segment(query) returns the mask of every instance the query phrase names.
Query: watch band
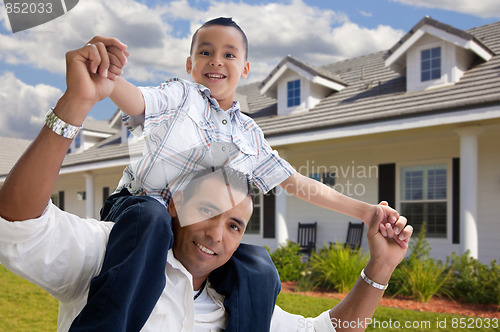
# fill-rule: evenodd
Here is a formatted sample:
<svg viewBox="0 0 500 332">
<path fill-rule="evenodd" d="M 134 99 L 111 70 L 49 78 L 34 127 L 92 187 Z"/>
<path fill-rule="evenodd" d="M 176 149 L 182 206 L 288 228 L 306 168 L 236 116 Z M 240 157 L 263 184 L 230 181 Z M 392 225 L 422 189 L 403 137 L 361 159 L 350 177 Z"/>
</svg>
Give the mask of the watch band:
<svg viewBox="0 0 500 332">
<path fill-rule="evenodd" d="M 361 272 L 361 278 L 367 283 L 371 286 L 375 288 L 381 290 L 386 290 L 389 284 L 384 285 L 377 283 L 366 276 L 364 269 Z"/>
<path fill-rule="evenodd" d="M 54 108 L 51 108 L 46 115 L 45 120 L 45 125 L 58 135 L 62 136 L 69 139 L 74 139 L 78 134 L 82 128 L 82 126 L 74 126 L 63 121 L 53 112 Z"/>
</svg>

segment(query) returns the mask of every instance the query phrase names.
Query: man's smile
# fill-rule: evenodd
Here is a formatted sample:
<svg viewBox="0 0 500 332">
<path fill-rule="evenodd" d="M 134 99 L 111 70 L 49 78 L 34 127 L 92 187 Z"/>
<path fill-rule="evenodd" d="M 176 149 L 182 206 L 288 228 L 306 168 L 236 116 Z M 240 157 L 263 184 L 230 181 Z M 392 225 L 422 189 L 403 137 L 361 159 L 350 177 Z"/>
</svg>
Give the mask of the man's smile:
<svg viewBox="0 0 500 332">
<path fill-rule="evenodd" d="M 210 255 L 217 255 L 214 251 L 199 243 L 195 242 L 193 243 L 203 252 Z"/>
</svg>

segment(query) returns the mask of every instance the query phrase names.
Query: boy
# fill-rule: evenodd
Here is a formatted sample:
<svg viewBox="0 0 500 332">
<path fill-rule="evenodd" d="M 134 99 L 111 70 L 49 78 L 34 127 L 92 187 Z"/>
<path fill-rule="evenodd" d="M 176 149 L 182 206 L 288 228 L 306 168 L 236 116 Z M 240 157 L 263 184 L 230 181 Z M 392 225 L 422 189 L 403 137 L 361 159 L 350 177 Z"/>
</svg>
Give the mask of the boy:
<svg viewBox="0 0 500 332">
<path fill-rule="evenodd" d="M 206 22 L 193 36 L 190 53 L 186 63 L 186 70 L 192 76 L 194 83 L 178 79 L 171 80 L 155 88 L 138 88 L 120 78 L 116 79 L 111 97 L 117 106 L 128 115 L 123 120 L 131 127 L 143 125 L 147 149 L 142 159 L 128 166 L 117 189 L 127 188 L 132 194 L 148 194 L 167 206 L 174 192 L 180 189 L 192 173 L 208 167 L 228 166 L 244 172 L 264 193 L 279 185 L 296 196 L 321 206 L 356 217 L 366 222 L 376 215 L 383 213 L 385 222 L 395 223 L 398 213 L 386 206 L 376 206 L 355 200 L 338 193 L 331 188 L 299 174 L 268 145 L 261 131 L 252 119 L 240 113 L 238 104 L 233 101 L 239 79 L 248 77 L 249 70 L 247 38 L 241 28 L 229 18 L 220 18 Z M 225 293 L 228 311 L 238 308 L 237 314 L 242 315 L 247 311 L 249 303 L 237 296 L 241 288 L 266 290 L 274 287 L 277 280 L 261 286 L 258 275 L 276 272 L 263 268 L 247 276 L 238 271 L 246 264 L 256 266 L 252 260 L 243 254 L 244 259 L 235 261 L 224 274 L 238 276 L 238 281 L 230 278 L 220 284 L 234 283 L 234 288 Z M 227 331 L 237 328 L 237 323 L 229 321 Z M 111 242 L 108 246 L 109 255 L 113 254 L 109 247 L 121 247 Z M 113 51 L 110 47 L 109 52 L 112 65 Z M 267 313 L 267 322 L 272 315 L 272 311 Z M 269 292 L 268 296 L 275 297 L 276 292 Z M 153 229 L 149 235 L 156 235 Z M 181 219 L 181 226 L 186 226 Z"/>
</svg>

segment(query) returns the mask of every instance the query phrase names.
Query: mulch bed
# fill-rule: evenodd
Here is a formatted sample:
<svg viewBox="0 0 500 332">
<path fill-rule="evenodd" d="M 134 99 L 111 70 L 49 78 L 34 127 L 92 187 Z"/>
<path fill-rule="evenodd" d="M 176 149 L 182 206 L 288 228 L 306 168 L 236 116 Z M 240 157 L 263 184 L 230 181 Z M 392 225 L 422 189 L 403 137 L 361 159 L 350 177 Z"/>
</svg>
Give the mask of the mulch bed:
<svg viewBox="0 0 500 332">
<path fill-rule="evenodd" d="M 428 311 L 432 312 L 456 314 L 466 316 L 497 318 L 500 318 L 500 306 L 492 304 L 473 304 L 460 302 L 440 297 L 433 297 L 429 302 L 425 303 L 418 302 L 406 297 L 398 296 L 392 298 L 389 296 L 385 295 L 383 299 L 381 300 L 380 305 L 390 307 L 420 311 Z M 314 291 L 304 292 L 295 292 L 295 288 L 296 282 L 282 282 L 282 292 L 295 293 L 310 296 L 322 297 L 340 299 L 344 298 L 346 294 L 338 293 L 319 289 Z"/>
</svg>

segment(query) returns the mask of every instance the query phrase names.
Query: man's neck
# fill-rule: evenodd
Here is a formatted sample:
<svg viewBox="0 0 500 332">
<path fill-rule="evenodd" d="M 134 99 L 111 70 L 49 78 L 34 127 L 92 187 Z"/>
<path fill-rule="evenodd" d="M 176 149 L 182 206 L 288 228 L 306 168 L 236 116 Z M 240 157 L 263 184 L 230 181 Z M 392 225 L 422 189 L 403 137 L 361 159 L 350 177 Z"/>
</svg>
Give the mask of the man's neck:
<svg viewBox="0 0 500 332">
<path fill-rule="evenodd" d="M 207 277 L 193 277 L 193 290 L 196 291 L 200 290 L 200 288 L 202 288 Z"/>
</svg>

